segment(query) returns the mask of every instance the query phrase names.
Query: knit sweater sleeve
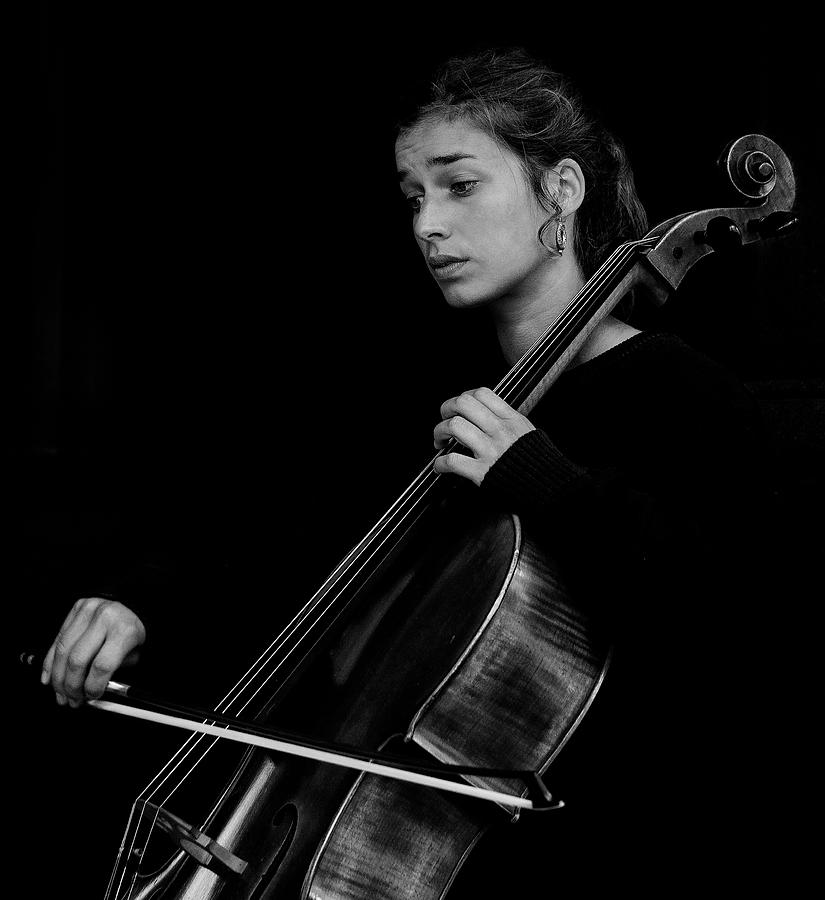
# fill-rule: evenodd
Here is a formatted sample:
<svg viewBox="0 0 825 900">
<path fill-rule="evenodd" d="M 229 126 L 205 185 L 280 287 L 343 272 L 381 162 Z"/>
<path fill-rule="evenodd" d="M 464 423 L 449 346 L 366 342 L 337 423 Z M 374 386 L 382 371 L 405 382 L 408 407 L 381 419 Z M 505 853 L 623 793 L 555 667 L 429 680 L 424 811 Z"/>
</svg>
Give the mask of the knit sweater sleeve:
<svg viewBox="0 0 825 900">
<path fill-rule="evenodd" d="M 492 497 L 509 498 L 517 509 L 536 512 L 544 510 L 561 501 L 593 486 L 594 478 L 590 471 L 570 460 L 561 453 L 543 429 L 535 428 L 518 439 L 489 470 L 482 482 L 484 491 Z"/>
<path fill-rule="evenodd" d="M 672 504 L 638 488 L 625 474 L 615 467 L 597 468 L 583 466 L 565 456 L 542 428 L 536 428 L 518 439 L 488 471 L 481 485 L 481 493 L 490 505 L 530 518 L 555 545 L 566 547 L 568 553 L 577 554 L 581 548 L 612 542 L 627 559 L 644 557 L 661 552 L 661 547 L 674 543 L 674 523 L 687 524 L 686 520 Z"/>
</svg>

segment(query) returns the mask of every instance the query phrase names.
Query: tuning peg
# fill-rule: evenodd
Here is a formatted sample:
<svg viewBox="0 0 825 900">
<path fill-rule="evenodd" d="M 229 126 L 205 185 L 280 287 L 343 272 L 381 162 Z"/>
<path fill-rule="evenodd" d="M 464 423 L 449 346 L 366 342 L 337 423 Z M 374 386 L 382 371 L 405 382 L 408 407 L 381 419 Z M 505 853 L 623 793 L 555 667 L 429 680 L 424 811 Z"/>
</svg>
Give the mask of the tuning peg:
<svg viewBox="0 0 825 900">
<path fill-rule="evenodd" d="M 736 249 L 742 245 L 742 236 L 739 228 L 734 221 L 727 217 L 718 216 L 711 219 L 707 224 L 704 231 L 695 232 L 694 238 L 697 243 L 707 244 L 715 250 L 722 252 Z"/>
<path fill-rule="evenodd" d="M 798 223 L 798 217 L 793 213 L 789 211 L 777 211 L 759 219 L 750 220 L 747 227 L 750 232 L 754 232 L 765 238 L 783 235 L 793 230 Z"/>
</svg>

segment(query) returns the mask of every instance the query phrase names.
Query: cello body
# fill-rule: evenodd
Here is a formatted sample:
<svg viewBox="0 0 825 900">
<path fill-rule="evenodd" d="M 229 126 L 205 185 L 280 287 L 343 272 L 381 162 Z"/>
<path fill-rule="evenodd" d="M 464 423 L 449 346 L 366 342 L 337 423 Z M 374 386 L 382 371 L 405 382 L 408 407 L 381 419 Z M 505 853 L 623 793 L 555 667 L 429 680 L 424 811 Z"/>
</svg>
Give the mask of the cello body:
<svg viewBox="0 0 825 900">
<path fill-rule="evenodd" d="M 441 510 L 418 540 L 413 539 L 359 599 L 358 610 L 332 629 L 262 717 L 281 726 L 345 744 L 389 749 L 440 762 L 544 771 L 586 711 L 603 678 L 609 657 L 608 643 L 590 616 L 569 598 L 558 569 L 516 516 L 476 510 L 471 503 L 459 503 Z M 492 825 L 509 823 L 514 810 L 422 787 L 256 750 L 248 752 L 201 828 L 228 857 L 229 865 L 188 838 L 177 837 L 178 849 L 150 865 L 139 840 L 110 896 L 119 900 L 221 898 L 342 898 L 373 900 L 442 898 L 482 834 Z M 161 827 L 176 839 L 165 809 L 141 808 L 138 800 L 132 817 Z"/>
</svg>

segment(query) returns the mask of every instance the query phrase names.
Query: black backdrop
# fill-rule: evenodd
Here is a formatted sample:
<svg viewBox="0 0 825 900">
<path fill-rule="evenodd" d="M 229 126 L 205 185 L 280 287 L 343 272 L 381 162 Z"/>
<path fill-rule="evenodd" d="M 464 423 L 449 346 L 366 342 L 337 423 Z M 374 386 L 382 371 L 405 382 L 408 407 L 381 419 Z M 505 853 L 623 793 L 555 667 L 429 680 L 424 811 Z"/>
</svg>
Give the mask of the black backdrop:
<svg viewBox="0 0 825 900">
<path fill-rule="evenodd" d="M 822 261 L 822 74 L 804 40 L 805 23 L 789 23 L 781 36 L 754 22 L 700 24 L 652 17 L 643 34 L 621 19 L 596 25 L 555 15 L 521 24 L 468 26 L 457 13 L 355 13 L 312 21 L 215 8 L 74 11 L 46 3 L 21 29 L 19 164 L 22 282 L 5 309 L 6 478 L 9 518 L 9 649 L 47 647 L 74 597 L 104 587 L 148 557 L 177 571 L 175 591 L 144 596 L 146 619 L 162 629 L 185 688 L 207 696 L 253 657 L 248 634 L 263 635 L 305 599 L 331 566 L 427 461 L 439 403 L 455 392 L 498 378 L 474 361 L 489 337 L 480 318 L 448 312 L 417 256 L 392 168 L 393 114 L 406 90 L 445 55 L 491 44 L 523 45 L 567 73 L 626 143 L 652 223 L 687 210 L 730 203 L 713 163 L 727 141 L 751 131 L 770 135 L 795 162 L 801 227 L 795 235 L 698 266 L 654 323 L 671 328 L 739 373 L 761 399 L 785 474 L 784 519 L 777 529 L 777 552 L 787 559 L 790 587 L 782 601 L 807 631 L 806 561 L 821 545 L 809 525 L 822 499 L 825 318 Z M 101 896 L 132 798 L 179 741 L 158 728 L 66 712 L 12 669 L 13 710 L 23 724 L 13 756 L 20 861 L 32 865 L 48 846 L 49 866 L 36 869 L 42 897 L 70 884 L 84 896 Z M 798 646 L 777 661 L 789 677 L 801 663 Z"/>
</svg>

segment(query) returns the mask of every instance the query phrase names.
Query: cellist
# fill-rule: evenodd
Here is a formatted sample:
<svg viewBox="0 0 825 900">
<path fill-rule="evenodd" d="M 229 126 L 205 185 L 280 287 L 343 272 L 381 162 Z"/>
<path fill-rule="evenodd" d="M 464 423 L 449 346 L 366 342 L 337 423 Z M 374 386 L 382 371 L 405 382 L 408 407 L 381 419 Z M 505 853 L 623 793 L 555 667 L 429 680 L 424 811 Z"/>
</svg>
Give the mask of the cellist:
<svg viewBox="0 0 825 900">
<path fill-rule="evenodd" d="M 597 607 L 615 628 L 615 658 L 598 702 L 558 761 L 553 784 L 567 804 L 565 812 L 513 832 L 461 875 L 455 889 L 473 894 L 508 859 L 506 896 L 572 888 L 586 893 L 624 886 L 643 896 L 669 895 L 674 875 L 698 888 L 721 867 L 727 877 L 740 877 L 745 855 L 753 852 L 751 774 L 743 764 L 740 726 L 748 714 L 728 700 L 729 682 L 740 662 L 726 652 L 742 635 L 740 613 L 755 597 L 747 574 L 765 494 L 764 442 L 751 396 L 731 374 L 672 334 L 635 327 L 629 301 L 598 325 L 578 355 L 528 419 L 484 386 L 444 400 L 433 438 L 438 449 L 454 438 L 462 449 L 436 458 L 436 470 L 474 485 L 488 501 L 536 522 L 549 549 L 560 560 L 572 589 Z M 431 93 L 399 127 L 395 151 L 401 195 L 409 206 L 415 240 L 434 279 L 450 307 L 486 309 L 498 340 L 502 367 L 512 366 L 552 322 L 618 243 L 644 235 L 646 219 L 622 145 L 587 109 L 566 79 L 522 51 L 492 51 L 447 62 L 434 80 Z M 100 694 L 106 682 L 147 637 L 143 620 L 118 598 L 89 597 L 76 601 L 47 655 L 41 677 L 55 689 L 58 703 L 74 706 Z M 736 830 L 746 837 L 741 855 L 729 840 Z M 712 796 L 713 823 L 702 813 Z"/>
</svg>

